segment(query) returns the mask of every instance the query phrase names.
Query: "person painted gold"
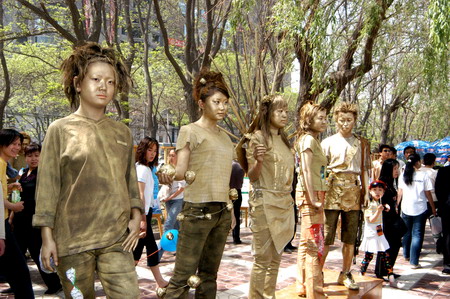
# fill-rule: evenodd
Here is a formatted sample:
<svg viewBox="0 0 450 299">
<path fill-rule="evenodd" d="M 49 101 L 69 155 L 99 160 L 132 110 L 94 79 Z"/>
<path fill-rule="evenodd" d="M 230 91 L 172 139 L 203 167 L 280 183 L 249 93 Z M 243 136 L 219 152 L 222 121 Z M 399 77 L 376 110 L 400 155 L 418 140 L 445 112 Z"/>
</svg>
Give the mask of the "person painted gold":
<svg viewBox="0 0 450 299">
<path fill-rule="evenodd" d="M 287 122 L 287 102 L 280 96 L 266 96 L 260 105 L 259 120 L 255 130 L 251 135 L 247 135 L 249 139 L 246 156 L 248 163 L 248 174 L 252 187 L 249 200 L 251 223 L 251 229 L 253 233 L 252 252 L 254 259 L 250 280 L 249 299 L 270 298 L 275 298 L 275 290 L 281 257 L 284 247 L 292 238 L 294 231 L 294 223 L 293 202 L 290 194 L 292 187 L 293 176 L 295 164 L 294 157 L 283 129 Z"/>
<path fill-rule="evenodd" d="M 299 114 L 299 129 L 295 147 L 299 160 L 299 165 L 298 182 L 296 188 L 296 202 L 300 206 L 301 220 L 301 226 L 300 241 L 298 251 L 298 264 L 297 291 L 299 296 L 316 299 L 326 297 L 323 291 L 323 276 L 322 271 L 324 247 L 324 212 L 323 208 L 325 196 L 326 186 L 325 172 L 327 164 L 327 159 L 323 152 L 322 148 L 318 139 L 320 133 L 324 132 L 327 126 L 327 122 L 326 109 L 318 105 L 311 102 L 307 102 L 301 108 Z"/>
<path fill-rule="evenodd" d="M 141 216 L 144 208 L 140 199 L 133 150 L 133 139 L 130 129 L 122 123 L 112 120 L 105 115 L 106 107 L 118 93 L 128 91 L 131 86 L 131 79 L 118 54 L 111 48 L 106 48 L 96 43 L 89 42 L 75 47 L 71 55 L 64 60 L 61 67 L 65 94 L 76 111 L 65 118 L 57 120 L 50 125 L 45 137 L 38 174 L 36 201 L 36 212 L 33 218 L 33 225 L 41 228 L 43 244 L 41 254 L 43 266 L 49 271 L 53 270 L 53 261 L 56 266 L 66 298 L 78 297 L 95 298 L 94 281 L 97 273 L 108 298 L 139 298 L 138 281 L 131 252 L 136 246 L 139 239 Z"/>
<path fill-rule="evenodd" d="M 342 270 L 338 278 L 338 284 L 344 285 L 351 290 L 358 290 L 359 286 L 354 280 L 350 270 L 354 252 L 354 245 L 357 239 L 357 235 L 360 211 L 363 204 L 368 202 L 368 194 L 367 190 L 368 182 L 368 171 L 371 166 L 368 142 L 363 138 L 352 133 L 357 119 L 357 108 L 355 104 L 351 104 L 347 102 L 341 102 L 334 110 L 334 118 L 336 122 L 338 133 L 323 140 L 321 144 L 328 161 L 328 170 L 330 174 L 328 178 L 329 189 L 326 195 L 324 208 L 325 216 L 325 240 L 324 257 L 323 261 L 325 261 L 329 248 L 334 242 L 339 215 L 341 218 L 341 240 L 343 244 L 342 253 L 343 257 Z M 361 194 L 366 194 L 363 199 Z"/>
<path fill-rule="evenodd" d="M 193 96 L 202 111 L 202 117 L 197 121 L 181 128 L 176 147 L 178 158 L 174 176 L 170 176 L 171 171 L 166 170 L 159 173 L 160 182 L 164 184 L 171 183 L 173 179 L 178 180 L 185 179 L 188 184 L 185 190 L 183 207 L 177 218 L 180 222 L 180 228 L 174 274 L 165 290 L 158 291 L 165 299 L 174 298 L 187 298 L 189 294 L 189 288 L 195 288 L 195 298 L 215 299 L 217 287 L 216 280 L 227 236 L 231 226 L 231 211 L 232 205 L 229 198 L 229 180 L 234 152 L 232 143 L 228 135 L 217 127 L 217 123 L 226 116 L 228 108 L 229 94 L 227 86 L 221 74 L 203 69 L 195 79 Z"/>
</svg>

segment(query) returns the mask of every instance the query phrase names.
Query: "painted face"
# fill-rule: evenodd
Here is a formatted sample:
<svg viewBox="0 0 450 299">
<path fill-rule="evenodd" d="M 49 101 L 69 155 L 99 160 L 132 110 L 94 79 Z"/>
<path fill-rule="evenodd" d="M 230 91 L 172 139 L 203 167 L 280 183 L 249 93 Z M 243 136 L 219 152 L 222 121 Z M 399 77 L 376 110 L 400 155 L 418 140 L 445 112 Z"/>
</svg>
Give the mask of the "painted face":
<svg viewBox="0 0 450 299">
<path fill-rule="evenodd" d="M 221 120 L 226 116 L 228 108 L 229 103 L 229 99 L 221 92 L 217 91 L 211 96 L 207 98 L 204 103 L 201 99 L 198 104 L 203 111 L 203 116 L 209 119 L 217 121 Z"/>
<path fill-rule="evenodd" d="M 173 150 L 172 149 L 169 153 L 169 163 L 173 165 L 176 165 L 177 163 L 177 155 L 175 151 Z"/>
<path fill-rule="evenodd" d="M 36 152 L 29 153 L 25 158 L 27 164 L 31 170 L 32 170 L 38 167 L 40 156 L 40 152 L 38 151 L 34 151 Z"/>
<path fill-rule="evenodd" d="M 314 117 L 310 126 L 313 131 L 321 133 L 324 132 L 327 126 L 327 122 L 326 111 L 319 111 Z"/>
<path fill-rule="evenodd" d="M 384 194 L 384 189 L 380 187 L 375 187 L 371 189 L 370 188 L 370 193 L 373 199 L 379 201 Z"/>
<path fill-rule="evenodd" d="M 24 138 L 22 144 L 22 148 L 26 148 L 29 144 L 30 146 L 30 139 L 26 138 Z"/>
<path fill-rule="evenodd" d="M 381 158 L 384 160 L 391 158 L 391 150 L 388 148 L 383 148 L 381 153 L 380 154 Z"/>
<path fill-rule="evenodd" d="M 392 174 L 394 179 L 398 178 L 399 176 L 400 171 L 399 170 L 399 165 L 397 164 L 398 165 L 394 165 L 393 170 L 393 174 Z"/>
<path fill-rule="evenodd" d="M 153 162 L 154 158 L 155 159 L 157 152 L 157 148 L 156 144 L 153 144 L 149 146 L 146 153 L 146 161 L 149 162 Z"/>
<path fill-rule="evenodd" d="M 89 109 L 104 109 L 113 98 L 115 91 L 115 84 L 116 86 L 114 69 L 110 64 L 102 62 L 94 62 L 88 66 L 87 72 L 83 80 L 76 85 L 77 92 L 79 93 L 80 99 L 80 104 Z"/>
<path fill-rule="evenodd" d="M 352 112 L 345 113 L 341 112 L 338 114 L 337 121 L 337 125 L 339 132 L 345 135 L 346 134 L 350 134 L 352 131 L 355 124 L 355 118 Z"/>
<path fill-rule="evenodd" d="M 16 138 L 10 145 L 2 147 L 2 149 L 1 149 L 4 156 L 8 159 L 16 157 L 21 149 L 21 143 L 20 138 Z"/>
<path fill-rule="evenodd" d="M 272 111 L 270 117 L 271 128 L 272 127 L 277 129 L 281 129 L 285 127 L 287 123 L 287 107 L 278 107 L 278 108 Z"/>
</svg>

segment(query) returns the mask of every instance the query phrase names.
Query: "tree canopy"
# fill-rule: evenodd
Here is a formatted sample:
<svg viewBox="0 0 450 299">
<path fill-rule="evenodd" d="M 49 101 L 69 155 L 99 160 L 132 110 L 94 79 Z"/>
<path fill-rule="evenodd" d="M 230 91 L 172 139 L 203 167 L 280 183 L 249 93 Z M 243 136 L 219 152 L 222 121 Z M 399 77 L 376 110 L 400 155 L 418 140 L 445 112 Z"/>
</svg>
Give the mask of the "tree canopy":
<svg viewBox="0 0 450 299">
<path fill-rule="evenodd" d="M 222 72 L 228 81 L 232 98 L 229 115 L 221 125 L 236 141 L 247 129 L 255 116 L 259 102 L 264 95 L 278 93 L 289 99 L 292 117 L 291 131 L 295 130 L 296 110 L 307 101 L 318 102 L 330 111 L 338 101 L 350 101 L 359 104 L 360 114 L 357 131 L 375 143 L 396 143 L 412 139 L 434 140 L 449 135 L 448 117 L 449 79 L 450 3 L 445 0 L 338 0 L 334 1 L 314 0 L 206 0 L 166 1 L 120 0 L 46 1 L 0 0 L 0 116 L 0 126 L 10 126 L 29 131 L 35 139 L 42 142 L 48 123 L 70 112 L 60 85 L 59 65 L 73 46 L 84 41 L 96 41 L 115 48 L 123 58 L 134 80 L 134 88 L 130 93 L 121 95 L 107 110 L 112 116 L 130 125 L 136 140 L 145 135 L 155 136 L 159 130 L 166 130 L 168 124 L 178 127 L 199 117 L 197 106 L 192 97 L 192 79 L 204 67 Z"/>
</svg>

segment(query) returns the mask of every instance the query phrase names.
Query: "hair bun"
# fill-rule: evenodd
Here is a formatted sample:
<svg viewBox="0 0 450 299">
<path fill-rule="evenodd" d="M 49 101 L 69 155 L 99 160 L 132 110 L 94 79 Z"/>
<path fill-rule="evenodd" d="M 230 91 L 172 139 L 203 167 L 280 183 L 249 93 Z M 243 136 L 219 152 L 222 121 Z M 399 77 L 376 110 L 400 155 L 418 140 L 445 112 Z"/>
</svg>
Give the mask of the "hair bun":
<svg viewBox="0 0 450 299">
<path fill-rule="evenodd" d="M 219 72 L 214 72 L 207 69 L 202 69 L 195 79 L 193 83 L 193 98 L 197 101 L 202 100 L 204 101 L 216 91 L 222 92 L 229 99 L 229 94 L 227 85 L 224 80 L 222 74 Z"/>
</svg>

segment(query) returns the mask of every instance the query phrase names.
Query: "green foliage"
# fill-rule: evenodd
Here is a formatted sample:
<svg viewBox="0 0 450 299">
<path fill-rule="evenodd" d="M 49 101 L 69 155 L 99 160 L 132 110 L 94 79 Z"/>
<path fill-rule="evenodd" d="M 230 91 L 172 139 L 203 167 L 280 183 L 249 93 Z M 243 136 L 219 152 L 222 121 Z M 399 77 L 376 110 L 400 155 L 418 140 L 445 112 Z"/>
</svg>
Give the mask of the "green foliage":
<svg viewBox="0 0 450 299">
<path fill-rule="evenodd" d="M 430 0 L 428 8 L 428 14 L 430 22 L 429 38 L 429 42 L 424 51 L 425 63 L 425 71 L 430 89 L 437 88 L 436 83 L 449 90 L 448 81 L 449 83 L 450 39 L 450 2 L 446 0 Z"/>
<path fill-rule="evenodd" d="M 233 8 L 231 11 L 229 19 L 230 31 L 231 34 L 235 34 L 236 32 L 241 30 L 248 29 L 248 21 L 247 16 L 256 3 L 255 0 L 233 0 Z"/>
<path fill-rule="evenodd" d="M 450 38 L 450 2 L 446 0 L 430 0 L 429 8 L 430 28 L 430 41 L 432 45 L 436 50 L 439 53 L 447 52 L 449 50 Z"/>
</svg>

